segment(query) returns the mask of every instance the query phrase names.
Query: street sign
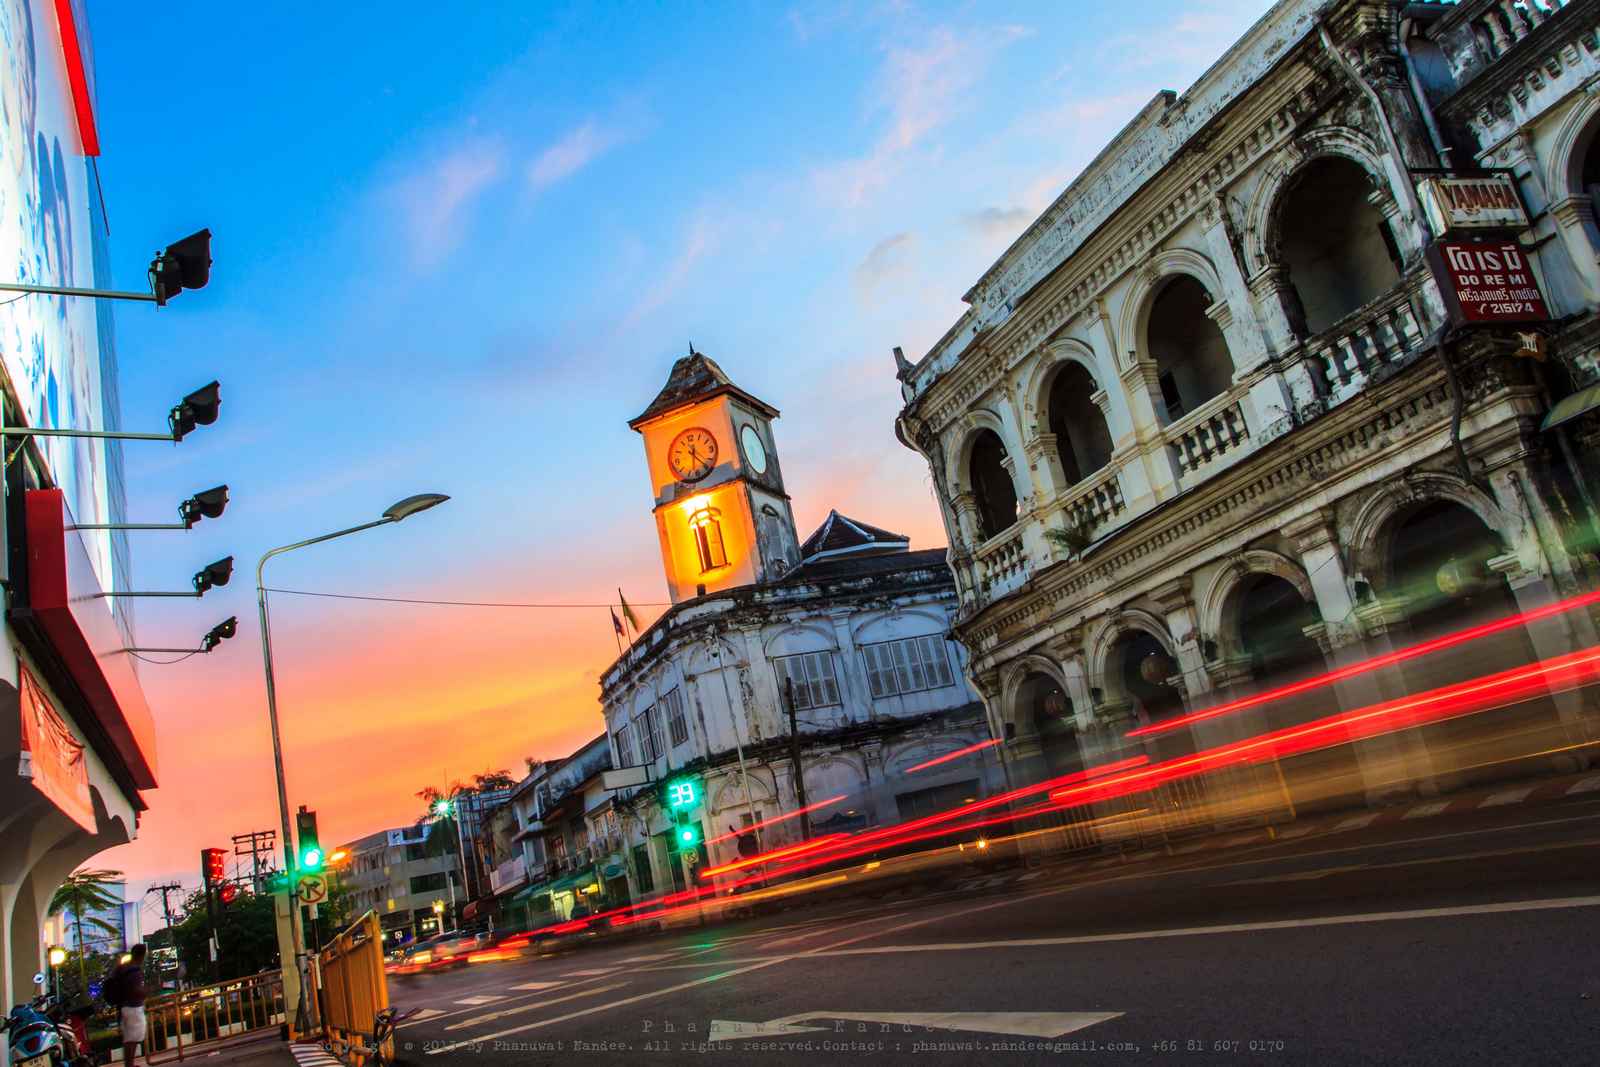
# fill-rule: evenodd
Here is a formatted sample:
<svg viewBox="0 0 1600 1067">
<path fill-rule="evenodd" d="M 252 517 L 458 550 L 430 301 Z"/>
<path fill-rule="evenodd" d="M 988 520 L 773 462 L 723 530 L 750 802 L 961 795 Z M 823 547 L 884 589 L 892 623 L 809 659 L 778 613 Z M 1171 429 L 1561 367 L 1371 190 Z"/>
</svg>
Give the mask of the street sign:
<svg viewBox="0 0 1600 1067">
<path fill-rule="evenodd" d="M 326 901 L 328 897 L 328 889 L 326 876 L 320 875 L 302 875 L 297 882 L 296 893 L 302 904 L 316 904 Z"/>
<path fill-rule="evenodd" d="M 602 775 L 602 784 L 605 789 L 615 790 L 647 784 L 652 780 L 650 765 L 636 765 L 627 767 L 604 771 Z"/>
<path fill-rule="evenodd" d="M 1488 325 L 1548 321 L 1548 307 L 1532 271 L 1526 251 L 1514 240 L 1452 240 L 1439 240 L 1427 249 L 1427 260 L 1438 285 L 1451 321 L 1457 325 Z"/>
</svg>

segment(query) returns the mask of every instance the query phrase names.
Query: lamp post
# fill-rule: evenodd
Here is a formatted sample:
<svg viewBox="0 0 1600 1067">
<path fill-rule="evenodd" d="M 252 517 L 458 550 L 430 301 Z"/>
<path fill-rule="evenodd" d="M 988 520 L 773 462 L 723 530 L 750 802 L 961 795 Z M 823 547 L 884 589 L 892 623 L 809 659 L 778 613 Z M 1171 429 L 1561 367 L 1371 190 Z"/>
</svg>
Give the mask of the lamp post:
<svg viewBox="0 0 1600 1067">
<path fill-rule="evenodd" d="M 265 565 L 271 558 L 291 551 L 399 521 L 446 501 L 450 497 L 440 494 L 419 494 L 398 501 L 384 512 L 379 519 L 269 550 L 259 560 L 257 570 L 257 590 L 267 701 L 286 867 L 285 873 L 288 880 L 290 936 L 295 955 L 294 967 L 298 986 L 296 1029 L 301 1030 L 307 1018 L 307 1003 L 304 980 L 306 965 L 299 909 L 294 899 L 296 861 L 281 746 L 268 613 L 268 606 L 263 574 Z"/>
</svg>

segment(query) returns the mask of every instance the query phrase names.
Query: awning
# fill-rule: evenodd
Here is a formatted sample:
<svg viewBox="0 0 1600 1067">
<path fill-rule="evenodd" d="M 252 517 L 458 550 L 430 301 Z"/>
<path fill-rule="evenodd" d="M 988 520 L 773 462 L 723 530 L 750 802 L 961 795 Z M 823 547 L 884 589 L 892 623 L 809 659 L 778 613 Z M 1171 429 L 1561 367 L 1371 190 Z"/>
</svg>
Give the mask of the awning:
<svg viewBox="0 0 1600 1067">
<path fill-rule="evenodd" d="M 1595 384 L 1568 396 L 1555 403 L 1541 423 L 1541 430 L 1549 430 L 1600 406 L 1600 384 Z"/>
</svg>

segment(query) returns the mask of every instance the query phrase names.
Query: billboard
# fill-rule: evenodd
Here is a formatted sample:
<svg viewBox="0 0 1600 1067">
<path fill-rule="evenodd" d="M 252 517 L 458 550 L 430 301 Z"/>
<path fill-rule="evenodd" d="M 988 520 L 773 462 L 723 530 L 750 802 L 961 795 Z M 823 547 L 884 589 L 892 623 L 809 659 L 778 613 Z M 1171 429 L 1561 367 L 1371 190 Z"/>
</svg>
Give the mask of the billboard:
<svg viewBox="0 0 1600 1067">
<path fill-rule="evenodd" d="M 1493 172 L 1472 176 L 1454 174 L 1430 176 L 1418 183 L 1419 196 L 1434 233 L 1441 234 L 1471 230 L 1519 230 L 1528 227 L 1529 221 L 1513 176 L 1508 172 Z"/>
<path fill-rule="evenodd" d="M 79 117 L 91 124 L 88 39 L 80 2 L 59 0 L 0 0 L 0 271 L 7 281 L 83 287 L 109 286 L 104 219 Z M 110 311 L 104 301 L 35 294 L 9 294 L 0 305 L 0 358 L 29 425 L 57 428 L 99 429 L 116 428 L 116 363 Z M 80 523 L 104 523 L 121 519 L 120 455 L 114 442 L 45 437 L 38 441 L 56 485 L 64 491 L 70 512 Z M 112 539 L 101 531 L 85 539 L 102 588 L 115 588 Z M 81 56 L 81 66 L 68 65 L 69 48 Z M 75 99 L 72 83 L 74 73 L 84 76 Z M 64 34 L 61 18 L 72 20 Z"/>
</svg>

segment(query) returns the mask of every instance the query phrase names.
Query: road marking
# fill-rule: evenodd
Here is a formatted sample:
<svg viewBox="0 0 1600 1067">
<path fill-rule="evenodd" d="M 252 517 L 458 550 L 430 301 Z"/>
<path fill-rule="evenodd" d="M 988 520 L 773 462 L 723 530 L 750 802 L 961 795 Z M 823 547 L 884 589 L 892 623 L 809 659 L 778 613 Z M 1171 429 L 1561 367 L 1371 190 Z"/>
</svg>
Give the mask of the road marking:
<svg viewBox="0 0 1600 1067">
<path fill-rule="evenodd" d="M 615 967 L 593 968 L 568 972 L 564 977 L 596 977 L 611 974 L 621 968 Z"/>
<path fill-rule="evenodd" d="M 714 1043 L 831 1030 L 829 1026 L 795 1025 L 812 1020 L 842 1020 L 928 1030 L 979 1032 L 1052 1039 L 1119 1017 L 1125 1013 L 1115 1012 L 940 1012 L 918 1013 L 870 1012 L 821 1012 L 797 1013 L 763 1023 L 750 1023 L 728 1020 L 711 1020 L 707 1039 Z"/>
<path fill-rule="evenodd" d="M 1366 864 L 1353 865 L 1327 868 L 1308 871 L 1243 879 L 1222 883 L 1224 885 L 1262 884 L 1289 881 L 1305 881 L 1319 879 L 1333 874 L 1366 869 Z"/>
<path fill-rule="evenodd" d="M 623 988 L 627 983 L 620 982 L 609 985 L 599 986 L 563 996 L 477 1015 L 445 1027 L 445 1031 L 454 1031 L 526 1012 L 533 1011 L 589 996 L 593 996 Z M 472 1044 L 469 1041 L 462 1044 Z"/>
<path fill-rule="evenodd" d="M 526 1032 L 668 995 L 758 970 L 791 960 L 810 958 L 856 942 L 947 919 L 950 915 L 941 913 L 847 939 L 843 941 L 793 954 L 774 957 L 688 981 L 541 1020 L 426 1050 L 427 1055 L 440 1055 L 514 1034 Z M 978 906 L 959 906 L 954 913 L 962 915 L 970 915 L 1028 900 L 1029 895 Z M 1033 896 L 1050 895 L 1064 890 L 1051 890 Z"/>
<path fill-rule="evenodd" d="M 1344 820 L 1338 823 L 1330 829 L 1335 832 L 1364 828 L 1376 820 L 1378 814 L 1374 813 Z"/>
<path fill-rule="evenodd" d="M 512 986 L 508 988 L 514 991 L 539 991 L 555 987 L 561 984 L 559 981 L 533 981 Z"/>
<path fill-rule="evenodd" d="M 1430 817 L 1444 811 L 1449 805 L 1450 801 L 1438 801 L 1416 806 L 1403 815 L 1403 819 L 1410 819 Z"/>
<path fill-rule="evenodd" d="M 1568 795 L 1579 793 L 1592 791 L 1600 789 L 1600 776 L 1593 776 L 1579 781 L 1567 790 Z"/>
<path fill-rule="evenodd" d="M 647 953 L 626 958 L 618 962 L 624 964 L 655 961 L 661 959 L 671 956 L 674 953 Z"/>
<path fill-rule="evenodd" d="M 1518 803 L 1524 800 L 1537 788 L 1531 786 L 1523 788 L 1507 790 L 1490 795 L 1481 805 L 1484 808 Z"/>
<path fill-rule="evenodd" d="M 424 1008 L 416 1010 L 413 1014 L 409 1016 L 408 1021 L 415 1022 L 421 1022 L 442 1016 L 446 1014 L 443 1010 L 432 1008 Z"/>
<path fill-rule="evenodd" d="M 1312 917 L 1308 918 L 1092 935 L 971 942 L 958 942 L 829 949 L 807 954 L 824 957 L 940 951 L 961 951 L 1103 943 L 1220 934 L 1301 929 L 1315 927 L 1552 910 L 1600 907 L 1600 895 L 1394 911 Z"/>
<path fill-rule="evenodd" d="M 297 1043 L 291 1044 L 290 1049 L 297 1063 L 304 1067 L 342 1067 L 340 1061 L 318 1045 Z"/>
<path fill-rule="evenodd" d="M 457 999 L 454 1003 L 463 1005 L 474 1006 L 481 1006 L 506 999 L 504 995 L 485 994 L 466 997 Z"/>
<path fill-rule="evenodd" d="M 463 1008 L 452 1011 L 446 1011 L 434 1017 L 429 1021 L 436 1021 L 443 1018 L 453 1018 L 469 1014 L 479 1009 L 469 1008 Z M 589 978 L 567 983 L 556 983 L 569 988 L 591 985 L 601 980 L 597 978 Z M 507 1000 L 520 1001 L 535 1000 L 540 995 L 536 992 L 529 992 L 516 997 L 508 997 Z M 396 1030 L 410 1027 L 417 1021 L 413 1018 L 397 1025 Z"/>
</svg>

